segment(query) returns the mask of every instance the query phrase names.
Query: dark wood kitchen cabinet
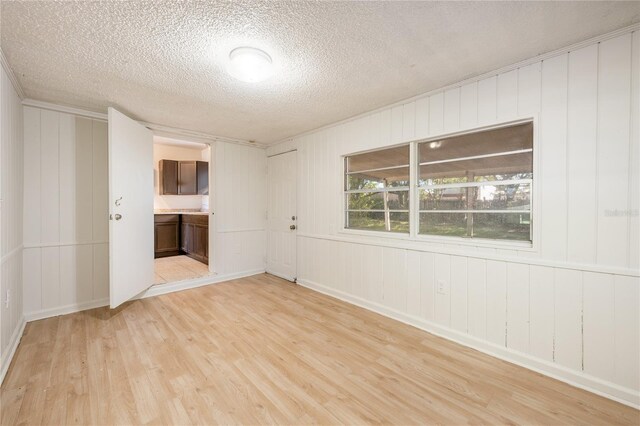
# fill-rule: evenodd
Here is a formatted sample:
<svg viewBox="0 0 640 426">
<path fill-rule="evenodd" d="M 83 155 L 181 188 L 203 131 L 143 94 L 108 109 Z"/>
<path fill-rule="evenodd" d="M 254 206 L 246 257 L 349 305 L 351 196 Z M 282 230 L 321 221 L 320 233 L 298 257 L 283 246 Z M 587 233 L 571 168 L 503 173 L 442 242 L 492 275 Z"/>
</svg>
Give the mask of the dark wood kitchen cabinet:
<svg viewBox="0 0 640 426">
<path fill-rule="evenodd" d="M 208 215 L 195 215 L 183 214 L 181 224 L 181 242 L 180 246 L 181 250 L 188 256 L 203 263 L 208 264 Z"/>
<path fill-rule="evenodd" d="M 156 258 L 179 255 L 180 253 L 180 215 L 174 214 L 158 214 L 154 216 L 154 224 L 155 228 L 154 237 L 154 257 Z"/>
<path fill-rule="evenodd" d="M 178 194 L 183 195 L 197 195 L 197 184 L 196 161 L 180 161 L 178 168 Z"/>
<path fill-rule="evenodd" d="M 200 161 L 185 161 L 161 160 L 159 163 L 159 195 L 208 195 L 209 191 L 208 184 L 209 180 L 208 173 L 208 162 Z"/>
<path fill-rule="evenodd" d="M 170 160 L 161 160 L 159 163 L 159 195 L 178 195 L 178 161 Z"/>
<path fill-rule="evenodd" d="M 197 186 L 197 191 L 199 195 L 209 195 L 209 173 L 208 162 L 200 161 L 196 161 Z"/>
</svg>

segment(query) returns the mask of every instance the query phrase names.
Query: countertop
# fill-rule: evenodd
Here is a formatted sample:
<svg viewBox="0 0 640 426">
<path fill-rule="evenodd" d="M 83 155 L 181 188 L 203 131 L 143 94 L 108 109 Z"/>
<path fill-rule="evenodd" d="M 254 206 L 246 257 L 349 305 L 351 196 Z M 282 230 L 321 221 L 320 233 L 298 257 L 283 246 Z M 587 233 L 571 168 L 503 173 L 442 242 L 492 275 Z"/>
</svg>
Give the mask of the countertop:
<svg viewBox="0 0 640 426">
<path fill-rule="evenodd" d="M 209 211 L 205 211 L 183 210 L 154 210 L 154 214 L 171 214 L 192 215 L 209 215 Z"/>
</svg>

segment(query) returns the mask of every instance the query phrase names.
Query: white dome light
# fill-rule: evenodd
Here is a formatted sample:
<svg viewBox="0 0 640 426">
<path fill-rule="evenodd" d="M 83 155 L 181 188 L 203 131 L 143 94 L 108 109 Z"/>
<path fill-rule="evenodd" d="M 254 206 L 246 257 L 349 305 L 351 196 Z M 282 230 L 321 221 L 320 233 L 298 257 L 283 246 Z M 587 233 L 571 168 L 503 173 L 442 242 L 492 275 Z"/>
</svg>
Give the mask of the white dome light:
<svg viewBox="0 0 640 426">
<path fill-rule="evenodd" d="M 229 55 L 230 63 L 229 61 L 228 71 L 232 76 L 242 81 L 254 83 L 262 81 L 270 77 L 273 71 L 273 66 L 271 57 L 265 52 L 256 48 L 246 47 L 239 47 L 232 50 Z"/>
</svg>

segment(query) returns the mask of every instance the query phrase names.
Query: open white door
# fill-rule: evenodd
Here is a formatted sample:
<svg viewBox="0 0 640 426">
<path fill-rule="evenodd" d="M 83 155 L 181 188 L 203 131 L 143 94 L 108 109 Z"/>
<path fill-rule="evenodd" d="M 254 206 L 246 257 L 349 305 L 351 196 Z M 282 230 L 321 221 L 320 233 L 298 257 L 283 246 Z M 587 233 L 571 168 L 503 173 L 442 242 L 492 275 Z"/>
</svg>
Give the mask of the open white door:
<svg viewBox="0 0 640 426">
<path fill-rule="evenodd" d="M 109 107 L 108 112 L 109 189 L 109 261 L 110 283 L 110 307 L 114 308 L 138 294 L 152 285 L 154 276 L 153 182 L 153 136 L 150 130 L 114 109 Z"/>
<path fill-rule="evenodd" d="M 295 281 L 297 275 L 296 262 L 296 242 L 297 214 L 296 209 L 297 189 L 296 182 L 297 152 L 293 151 L 268 158 L 268 233 L 267 237 L 268 241 L 267 272 L 291 281 Z"/>
</svg>

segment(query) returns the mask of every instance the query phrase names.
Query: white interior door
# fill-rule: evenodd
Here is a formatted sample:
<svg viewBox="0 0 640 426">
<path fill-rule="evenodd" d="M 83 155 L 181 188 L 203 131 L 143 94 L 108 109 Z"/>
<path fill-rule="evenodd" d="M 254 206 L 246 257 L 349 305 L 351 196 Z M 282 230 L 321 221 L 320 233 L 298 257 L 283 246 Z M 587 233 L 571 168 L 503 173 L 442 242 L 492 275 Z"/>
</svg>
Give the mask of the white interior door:
<svg viewBox="0 0 640 426">
<path fill-rule="evenodd" d="M 110 307 L 114 308 L 145 290 L 153 284 L 154 272 L 153 178 L 153 136 L 150 130 L 114 109 L 109 107 L 108 112 L 109 189 L 109 260 L 110 282 Z"/>
<path fill-rule="evenodd" d="M 296 174 L 297 152 L 293 151 L 268 158 L 268 236 L 267 272 L 288 280 L 295 281 L 297 275 L 296 264 L 296 234 L 297 222 L 296 199 Z"/>
</svg>

